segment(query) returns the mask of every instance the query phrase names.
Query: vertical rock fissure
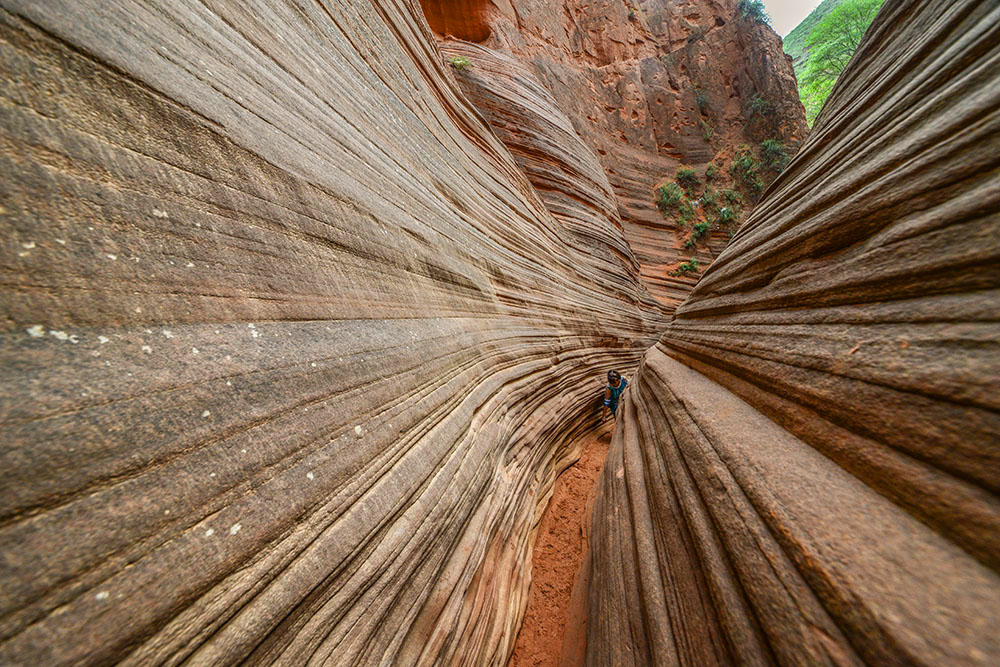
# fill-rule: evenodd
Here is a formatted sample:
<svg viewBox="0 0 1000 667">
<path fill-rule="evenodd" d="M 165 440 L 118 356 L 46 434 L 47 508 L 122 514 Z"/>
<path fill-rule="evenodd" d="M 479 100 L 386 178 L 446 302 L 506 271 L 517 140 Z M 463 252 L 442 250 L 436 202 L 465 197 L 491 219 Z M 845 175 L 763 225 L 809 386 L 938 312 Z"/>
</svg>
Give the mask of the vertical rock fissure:
<svg viewBox="0 0 1000 667">
<path fill-rule="evenodd" d="M 566 661 L 563 655 L 564 634 L 572 625 L 570 617 L 580 612 L 574 608 L 573 593 L 574 585 L 585 562 L 588 546 L 593 497 L 611 440 L 612 426 L 608 423 L 582 438 L 579 460 L 562 472 L 556 480 L 551 498 L 539 522 L 532 557 L 531 582 L 525 614 L 507 667 L 540 666 L 553 667 Z"/>
</svg>

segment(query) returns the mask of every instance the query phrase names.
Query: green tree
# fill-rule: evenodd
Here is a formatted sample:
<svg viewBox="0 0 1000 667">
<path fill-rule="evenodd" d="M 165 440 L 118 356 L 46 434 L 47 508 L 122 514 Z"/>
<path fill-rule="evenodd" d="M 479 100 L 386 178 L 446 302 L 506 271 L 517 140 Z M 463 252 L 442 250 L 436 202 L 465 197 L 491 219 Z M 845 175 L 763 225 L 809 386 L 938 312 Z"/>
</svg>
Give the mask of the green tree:
<svg viewBox="0 0 1000 667">
<path fill-rule="evenodd" d="M 805 43 L 808 59 L 800 81 L 800 96 L 805 107 L 808 122 L 811 126 L 821 110 L 837 79 L 852 57 L 867 29 L 882 5 L 883 0 L 845 0 L 817 23 L 810 32 Z"/>
</svg>

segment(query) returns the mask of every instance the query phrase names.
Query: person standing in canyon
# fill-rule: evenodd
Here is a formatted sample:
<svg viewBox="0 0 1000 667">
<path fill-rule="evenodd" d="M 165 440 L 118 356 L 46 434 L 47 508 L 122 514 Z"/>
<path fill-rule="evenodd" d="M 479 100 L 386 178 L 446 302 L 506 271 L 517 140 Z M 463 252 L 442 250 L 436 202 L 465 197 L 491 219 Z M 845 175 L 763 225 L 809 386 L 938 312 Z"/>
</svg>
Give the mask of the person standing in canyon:
<svg viewBox="0 0 1000 667">
<path fill-rule="evenodd" d="M 605 389 L 605 393 L 603 403 L 602 421 L 607 419 L 610 411 L 611 416 L 615 418 L 620 397 L 624 391 L 627 385 L 627 381 L 615 370 L 608 371 L 608 384 Z"/>
</svg>

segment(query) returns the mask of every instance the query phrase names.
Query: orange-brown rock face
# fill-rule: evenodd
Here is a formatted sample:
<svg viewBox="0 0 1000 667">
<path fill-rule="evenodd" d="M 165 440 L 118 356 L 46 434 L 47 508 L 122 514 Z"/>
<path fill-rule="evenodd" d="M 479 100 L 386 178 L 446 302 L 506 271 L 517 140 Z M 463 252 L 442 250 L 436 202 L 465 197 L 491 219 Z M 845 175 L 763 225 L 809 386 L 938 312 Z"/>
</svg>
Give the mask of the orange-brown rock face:
<svg viewBox="0 0 1000 667">
<path fill-rule="evenodd" d="M 727 248 L 677 311 L 660 343 L 647 354 L 627 394 L 623 419 L 615 433 L 595 510 L 587 652 L 589 664 L 851 664 L 1000 665 L 1000 345 L 1000 180 L 1000 25 L 996 3 L 900 1 L 885 4 L 803 147 Z"/>
<path fill-rule="evenodd" d="M 677 223 L 666 219 L 654 205 L 654 188 L 684 163 L 701 169 L 717 155 L 726 167 L 737 146 L 777 138 L 794 150 L 808 132 L 790 62 L 781 50 L 780 40 L 769 28 L 742 17 L 734 0 L 686 0 L 681 2 L 606 0 L 563 2 L 538 0 L 526 3 L 497 2 L 488 15 L 492 35 L 484 40 L 463 36 L 460 30 L 438 30 L 439 35 L 476 41 L 496 52 L 506 52 L 531 69 L 586 144 L 597 153 L 617 200 L 625 232 L 652 293 L 669 307 L 678 304 L 693 284 L 695 277 L 670 277 L 667 272 L 681 258 L 693 256 L 682 245 Z M 724 235 L 693 254 L 708 264 L 727 239 Z M 763 113 L 753 113 L 750 108 L 755 97 L 767 103 Z M 448 4 L 428 2 L 436 13 Z"/>
<path fill-rule="evenodd" d="M 172 2 L 4 2 L 0 2 L 0 149 L 3 238 L 0 261 L 0 663 L 34 665 L 125 664 L 504 664 L 511 650 L 524 606 L 533 533 L 556 474 L 574 457 L 579 435 L 594 428 L 605 371 L 633 366 L 662 329 L 661 309 L 644 289 L 620 228 L 611 190 L 592 151 L 573 137 L 569 122 L 531 79 L 506 91 L 532 141 L 556 141 L 532 163 L 547 166 L 561 194 L 540 193 L 539 173 L 513 157 L 456 83 L 415 3 Z"/>
</svg>

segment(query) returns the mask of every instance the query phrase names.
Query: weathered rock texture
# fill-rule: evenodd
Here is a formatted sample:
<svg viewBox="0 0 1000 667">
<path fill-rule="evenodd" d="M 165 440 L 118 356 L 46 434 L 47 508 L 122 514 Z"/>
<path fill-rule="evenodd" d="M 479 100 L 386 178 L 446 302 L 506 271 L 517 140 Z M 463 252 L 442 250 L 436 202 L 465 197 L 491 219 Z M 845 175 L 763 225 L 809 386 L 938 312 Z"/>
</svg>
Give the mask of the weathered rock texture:
<svg viewBox="0 0 1000 667">
<path fill-rule="evenodd" d="M 780 39 L 770 28 L 742 17 L 735 0 L 595 0 L 508 2 L 420 0 L 447 53 L 469 57 L 469 45 L 455 44 L 453 38 L 480 43 L 479 54 L 492 53 L 497 60 L 490 66 L 477 60 L 463 73 L 485 90 L 475 100 L 496 95 L 489 105 L 503 115 L 504 92 L 491 78 L 519 78 L 529 69 L 554 100 L 582 141 L 597 153 L 620 211 L 626 237 L 640 263 L 643 277 L 654 296 L 672 308 L 685 297 L 696 277 L 669 277 L 669 269 L 692 252 L 683 248 L 676 221 L 666 220 L 654 205 L 653 187 L 673 175 L 680 162 L 703 168 L 713 157 L 730 158 L 736 146 L 776 137 L 794 151 L 808 132 L 789 57 L 783 55 Z M 756 96 L 769 103 L 768 113 L 751 115 L 749 106 Z M 710 264 L 713 253 L 706 248 L 697 253 L 699 260 Z"/>
<path fill-rule="evenodd" d="M 236 664 L 502 664 L 509 655 L 524 606 L 531 539 L 554 478 L 595 422 L 600 379 L 607 368 L 633 366 L 662 329 L 660 307 L 643 289 L 600 164 L 537 82 L 525 76 L 495 94 L 516 105 L 525 132 L 552 141 L 531 154 L 562 192 L 538 192 L 539 173 L 510 155 L 499 114 L 495 135 L 455 81 L 415 3 L 183 2 L 3 1 L 0 13 L 0 147 L 3 227 L 0 362 L 0 664 Z M 480 76 L 500 57 L 483 54 Z"/>
<path fill-rule="evenodd" d="M 657 346 L 647 354 L 628 392 L 595 507 L 587 654 L 589 664 L 858 664 L 1000 664 L 1000 330 L 997 305 L 1000 300 L 1000 18 L 998 3 L 887 1 L 801 151 L 685 302 Z"/>
</svg>

